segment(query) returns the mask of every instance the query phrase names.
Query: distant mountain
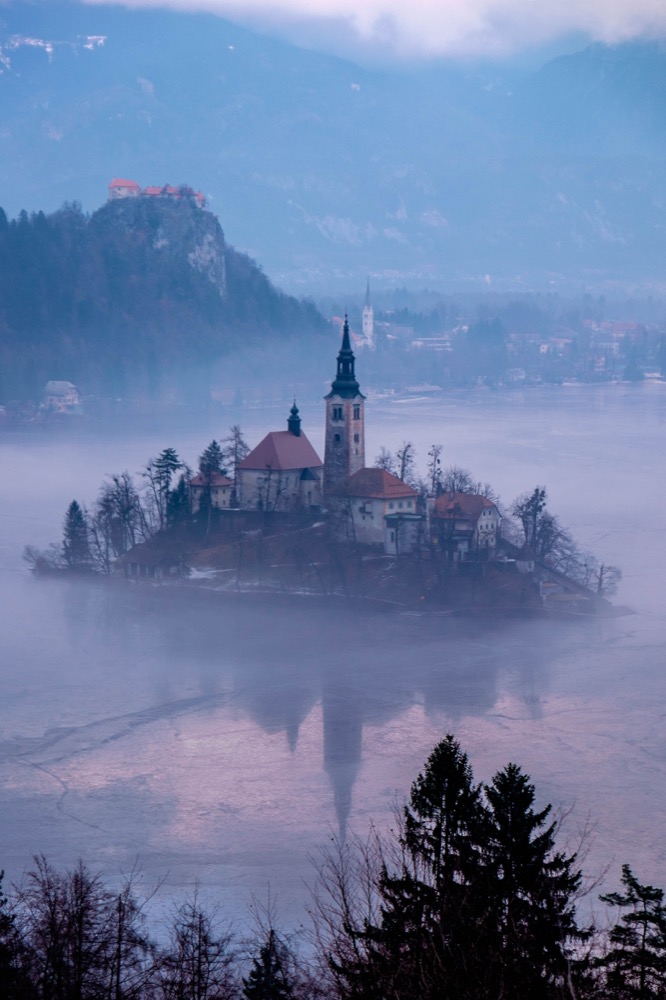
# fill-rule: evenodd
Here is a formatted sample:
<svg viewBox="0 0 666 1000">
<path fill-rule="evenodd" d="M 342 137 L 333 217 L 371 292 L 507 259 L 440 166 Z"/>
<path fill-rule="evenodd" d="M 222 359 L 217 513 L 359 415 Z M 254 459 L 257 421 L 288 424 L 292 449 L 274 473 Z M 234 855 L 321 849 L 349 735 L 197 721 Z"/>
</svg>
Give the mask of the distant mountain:
<svg viewBox="0 0 666 1000">
<path fill-rule="evenodd" d="M 550 287 L 663 282 L 661 262 L 666 256 L 662 167 L 666 148 L 666 50 L 659 43 L 598 47 L 552 60 L 534 74 L 493 67 L 466 68 L 441 62 L 391 71 L 368 69 L 255 34 L 210 15 L 72 4 L 11 2 L 0 9 L 1 202 L 10 214 L 79 197 L 88 209 L 100 204 L 113 174 L 135 179 L 142 185 L 186 182 L 203 189 L 228 232 L 285 287 L 321 290 L 363 283 L 366 272 L 404 282 L 472 289 L 488 279 L 497 287 Z"/>
<path fill-rule="evenodd" d="M 265 344 L 311 344 L 327 326 L 314 307 L 278 292 L 252 260 L 227 245 L 217 218 L 187 197 L 131 197 L 109 202 L 88 218 L 73 204 L 50 215 L 22 213 L 10 223 L 0 210 L 0 403 L 13 398 L 39 398 L 46 380 L 66 378 L 77 383 L 88 394 L 187 397 L 187 380 L 196 377 L 197 392 L 208 385 L 202 375 L 218 362 Z"/>
</svg>

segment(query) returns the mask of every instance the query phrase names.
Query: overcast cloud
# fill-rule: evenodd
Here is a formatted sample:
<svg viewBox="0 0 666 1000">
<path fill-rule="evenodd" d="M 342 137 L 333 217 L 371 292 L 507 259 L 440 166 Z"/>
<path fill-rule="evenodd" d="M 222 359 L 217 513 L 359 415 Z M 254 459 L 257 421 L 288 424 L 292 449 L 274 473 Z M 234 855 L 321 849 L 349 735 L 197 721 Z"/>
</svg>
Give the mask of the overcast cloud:
<svg viewBox="0 0 666 1000">
<path fill-rule="evenodd" d="M 666 0 L 125 0 L 127 6 L 168 6 L 183 10 L 204 10 L 214 12 L 238 22 L 281 32 L 303 42 L 309 38 L 317 47 L 339 49 L 346 36 L 354 49 L 360 44 L 405 56 L 432 56 L 503 55 L 550 43 L 566 35 L 581 34 L 594 40 L 612 43 L 643 37 L 666 37 Z"/>
</svg>

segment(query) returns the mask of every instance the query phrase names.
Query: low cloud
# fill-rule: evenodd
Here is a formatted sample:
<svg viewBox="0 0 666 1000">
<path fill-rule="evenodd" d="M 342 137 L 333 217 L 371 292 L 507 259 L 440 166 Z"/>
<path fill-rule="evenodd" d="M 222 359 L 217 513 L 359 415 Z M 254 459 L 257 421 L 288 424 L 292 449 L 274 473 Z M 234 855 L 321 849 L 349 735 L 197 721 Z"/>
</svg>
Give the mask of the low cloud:
<svg viewBox="0 0 666 1000">
<path fill-rule="evenodd" d="M 594 40 L 613 43 L 634 39 L 666 36 L 666 5 L 663 0 L 500 0 L 371 0 L 125 0 L 126 6 L 159 7 L 213 12 L 240 23 L 278 32 L 301 42 L 309 40 L 318 47 L 340 49 L 345 39 L 352 48 L 364 47 L 404 57 L 506 55 L 553 42 L 568 35 L 579 34 Z M 92 4 L 106 0 L 85 0 Z"/>
</svg>

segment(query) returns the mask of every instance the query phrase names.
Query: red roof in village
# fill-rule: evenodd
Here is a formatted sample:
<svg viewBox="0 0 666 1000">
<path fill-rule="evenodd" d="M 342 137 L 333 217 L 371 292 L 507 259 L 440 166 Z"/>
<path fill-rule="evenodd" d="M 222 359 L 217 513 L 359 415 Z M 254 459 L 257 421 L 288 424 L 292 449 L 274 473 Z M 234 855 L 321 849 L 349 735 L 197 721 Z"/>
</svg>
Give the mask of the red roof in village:
<svg viewBox="0 0 666 1000">
<path fill-rule="evenodd" d="M 298 436 L 288 431 L 269 432 L 264 438 L 239 465 L 239 469 L 258 470 L 264 470 L 268 468 L 275 471 L 284 471 L 309 468 L 323 468 L 323 463 L 303 432 Z"/>
<path fill-rule="evenodd" d="M 484 509 L 496 508 L 494 503 L 482 495 L 465 493 L 445 493 L 436 500 L 434 507 L 434 514 L 439 517 L 472 520 L 476 521 Z"/>
<path fill-rule="evenodd" d="M 418 491 L 386 470 L 378 468 L 364 468 L 355 473 L 332 491 L 334 494 L 372 499 L 381 499 L 410 498 L 418 496 Z"/>
<path fill-rule="evenodd" d="M 109 188 L 129 188 L 133 189 L 140 190 L 140 185 L 136 182 L 132 180 L 117 178 L 113 178 L 109 184 Z"/>
<path fill-rule="evenodd" d="M 210 483 L 211 487 L 223 487 L 232 485 L 232 481 L 226 476 L 216 472 L 212 472 L 210 479 Z M 206 477 L 200 473 L 198 473 L 189 480 L 190 486 L 199 487 L 204 487 L 208 485 Z"/>
</svg>

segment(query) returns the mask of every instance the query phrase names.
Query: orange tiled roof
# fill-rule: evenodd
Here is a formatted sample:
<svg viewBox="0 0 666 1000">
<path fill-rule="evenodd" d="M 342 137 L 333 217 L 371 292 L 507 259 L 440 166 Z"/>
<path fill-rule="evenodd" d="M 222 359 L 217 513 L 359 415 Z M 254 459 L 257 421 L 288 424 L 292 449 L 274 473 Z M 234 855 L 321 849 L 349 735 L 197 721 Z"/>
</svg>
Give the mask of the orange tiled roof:
<svg viewBox="0 0 666 1000">
<path fill-rule="evenodd" d="M 484 509 L 490 509 L 495 507 L 491 500 L 481 495 L 465 493 L 445 493 L 436 500 L 434 507 L 434 514 L 438 517 L 463 519 L 476 521 Z"/>
<path fill-rule="evenodd" d="M 113 178 L 109 185 L 109 188 L 116 188 L 125 187 L 140 190 L 140 185 L 136 182 L 132 180 L 117 178 Z"/>
<path fill-rule="evenodd" d="M 303 432 L 298 436 L 288 431 L 269 432 L 264 438 L 239 465 L 239 469 L 264 470 L 268 468 L 275 471 L 284 471 L 309 468 L 323 468 L 323 463 Z"/>
<path fill-rule="evenodd" d="M 348 478 L 333 491 L 333 494 L 372 499 L 381 499 L 410 498 L 418 496 L 418 491 L 386 470 L 378 468 L 365 468 L 358 471 Z"/>
</svg>

